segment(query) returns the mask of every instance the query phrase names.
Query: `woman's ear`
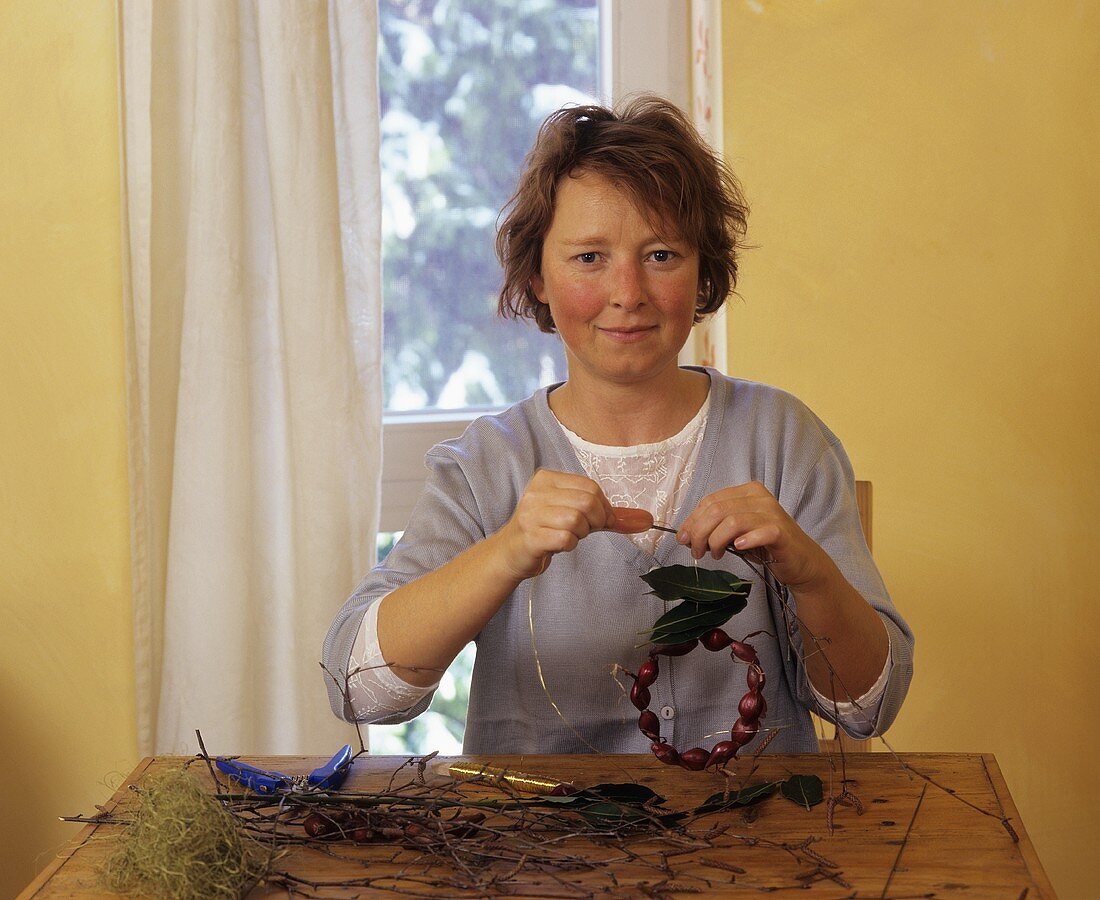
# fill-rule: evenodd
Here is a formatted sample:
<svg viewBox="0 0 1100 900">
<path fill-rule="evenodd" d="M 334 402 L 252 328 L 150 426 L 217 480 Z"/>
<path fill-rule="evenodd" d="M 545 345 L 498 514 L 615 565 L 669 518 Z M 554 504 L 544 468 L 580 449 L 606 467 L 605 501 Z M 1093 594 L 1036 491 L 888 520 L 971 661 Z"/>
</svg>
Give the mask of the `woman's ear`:
<svg viewBox="0 0 1100 900">
<path fill-rule="evenodd" d="M 544 304 L 547 302 L 545 298 L 545 284 L 541 274 L 534 274 L 530 281 L 530 289 L 532 293 L 539 302 Z"/>
</svg>

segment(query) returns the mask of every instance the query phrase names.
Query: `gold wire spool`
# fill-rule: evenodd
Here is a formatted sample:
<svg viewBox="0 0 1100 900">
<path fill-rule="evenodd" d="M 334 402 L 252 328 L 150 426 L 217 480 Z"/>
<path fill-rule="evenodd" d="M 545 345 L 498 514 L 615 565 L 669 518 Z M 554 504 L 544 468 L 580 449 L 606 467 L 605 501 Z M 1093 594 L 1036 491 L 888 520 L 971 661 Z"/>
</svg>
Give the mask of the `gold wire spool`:
<svg viewBox="0 0 1100 900">
<path fill-rule="evenodd" d="M 515 790 L 535 794 L 545 794 L 550 793 L 564 786 L 562 781 L 477 763 L 460 762 L 450 764 L 446 769 L 447 774 L 457 779 L 473 781 L 483 780 L 503 784 Z"/>
</svg>

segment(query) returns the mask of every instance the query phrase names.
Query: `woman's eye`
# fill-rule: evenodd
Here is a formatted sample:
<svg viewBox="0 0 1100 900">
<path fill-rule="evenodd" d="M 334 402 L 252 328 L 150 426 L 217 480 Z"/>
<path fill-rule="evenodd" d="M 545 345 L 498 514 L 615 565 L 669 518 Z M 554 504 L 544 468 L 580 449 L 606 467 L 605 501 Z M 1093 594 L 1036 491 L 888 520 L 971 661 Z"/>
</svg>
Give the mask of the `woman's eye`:
<svg viewBox="0 0 1100 900">
<path fill-rule="evenodd" d="M 587 264 L 594 263 L 598 258 L 598 254 L 595 252 L 587 252 L 578 255 L 577 259 L 581 262 Z"/>
<path fill-rule="evenodd" d="M 673 251 L 669 250 L 657 250 L 652 253 L 652 256 L 655 262 L 662 263 L 671 261 L 675 255 Z"/>
</svg>

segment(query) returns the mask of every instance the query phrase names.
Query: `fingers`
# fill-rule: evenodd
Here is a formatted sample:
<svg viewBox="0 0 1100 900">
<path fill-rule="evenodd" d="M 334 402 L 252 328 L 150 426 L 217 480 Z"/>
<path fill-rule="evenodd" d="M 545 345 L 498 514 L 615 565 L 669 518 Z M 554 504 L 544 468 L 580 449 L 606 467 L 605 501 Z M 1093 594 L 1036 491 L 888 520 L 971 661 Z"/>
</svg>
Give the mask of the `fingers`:
<svg viewBox="0 0 1100 900">
<path fill-rule="evenodd" d="M 568 503 L 586 512 L 592 530 L 610 530 L 624 534 L 640 533 L 650 529 L 654 523 L 652 514 L 641 508 L 612 506 L 596 482 L 586 477 L 549 470 L 538 470 L 529 487 L 529 491 L 536 490 L 549 496 L 561 491 L 577 492 Z M 597 507 L 602 510 L 602 515 L 597 511 Z"/>
<path fill-rule="evenodd" d="M 708 531 L 705 526 L 693 532 L 686 543 L 696 560 L 709 553 L 714 560 L 721 558 L 731 546 L 739 550 L 747 550 L 762 547 L 772 547 L 783 542 L 783 532 L 772 516 L 763 513 L 749 512 L 728 515 L 716 522 Z"/>
<path fill-rule="evenodd" d="M 592 517 L 584 511 L 569 505 L 556 505 L 545 507 L 538 511 L 537 527 L 542 538 L 541 542 L 549 552 L 564 552 L 574 549 L 578 542 L 597 529 L 593 526 Z"/>
<path fill-rule="evenodd" d="M 539 470 L 531 480 L 507 526 L 509 552 L 513 554 L 514 564 L 522 577 L 530 577 L 544 570 L 550 555 L 573 550 L 579 542 L 592 532 L 616 527 L 616 514 L 597 483 L 583 476 L 549 470 Z M 636 525 L 628 522 L 632 529 Z"/>
<path fill-rule="evenodd" d="M 718 491 L 706 497 L 684 522 L 676 538 L 689 549 L 694 559 L 700 559 L 709 552 L 714 559 L 720 559 L 731 545 L 738 551 L 767 549 L 771 572 L 783 583 L 793 589 L 810 588 L 829 578 L 831 561 L 823 549 L 789 516 L 776 499 L 763 485 L 755 482 Z"/>
<path fill-rule="evenodd" d="M 731 544 L 741 550 L 782 544 L 791 521 L 772 494 L 757 481 L 716 492 L 706 497 L 684 522 L 677 534 L 677 540 L 690 549 L 693 558 L 700 559 L 708 553 L 715 559 L 720 559 Z"/>
</svg>

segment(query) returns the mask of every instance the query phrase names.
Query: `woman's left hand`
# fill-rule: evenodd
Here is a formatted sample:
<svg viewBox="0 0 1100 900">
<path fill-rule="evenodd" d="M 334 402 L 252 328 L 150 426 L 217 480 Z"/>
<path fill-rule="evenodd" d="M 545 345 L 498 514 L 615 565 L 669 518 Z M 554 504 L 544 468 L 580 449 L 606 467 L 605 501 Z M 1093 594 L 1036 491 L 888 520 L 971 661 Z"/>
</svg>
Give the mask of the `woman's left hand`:
<svg viewBox="0 0 1100 900">
<path fill-rule="evenodd" d="M 773 574 L 791 590 L 814 590 L 828 582 L 836 568 L 828 555 L 786 512 L 769 490 L 757 481 L 717 491 L 705 497 L 683 523 L 677 533 L 677 540 L 689 548 L 695 559 L 701 559 L 708 551 L 715 560 L 721 558 L 730 544 L 740 551 L 758 550 L 768 557 Z"/>
</svg>

